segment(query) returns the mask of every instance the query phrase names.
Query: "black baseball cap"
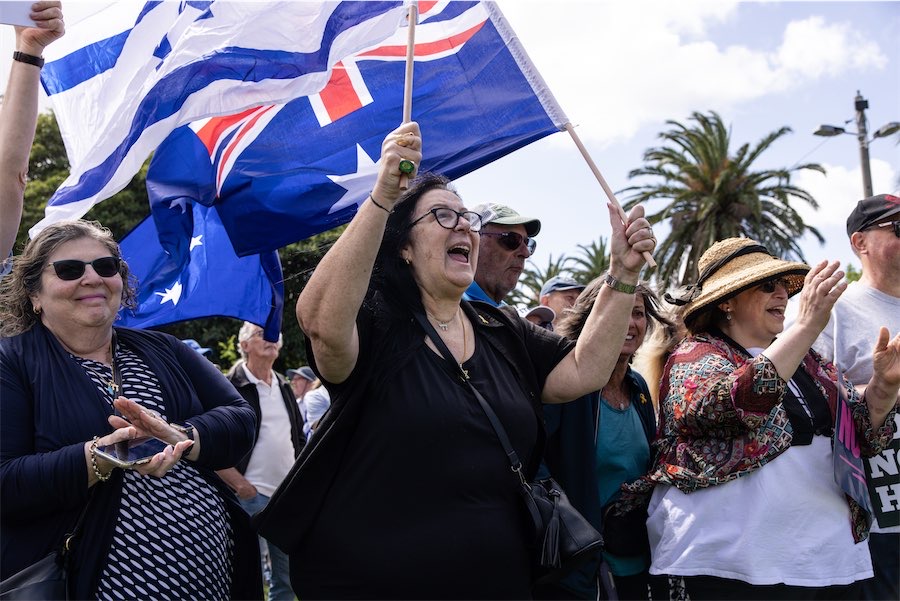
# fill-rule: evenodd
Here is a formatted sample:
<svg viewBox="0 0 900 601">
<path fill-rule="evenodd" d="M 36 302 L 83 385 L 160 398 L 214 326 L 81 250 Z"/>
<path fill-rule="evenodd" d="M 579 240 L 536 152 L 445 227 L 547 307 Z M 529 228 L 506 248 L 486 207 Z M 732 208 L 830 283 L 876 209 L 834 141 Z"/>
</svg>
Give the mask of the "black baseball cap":
<svg viewBox="0 0 900 601">
<path fill-rule="evenodd" d="M 847 230 L 848 236 L 882 222 L 889 217 L 900 214 L 900 198 L 886 193 L 860 200 L 855 208 L 847 219 Z"/>
</svg>

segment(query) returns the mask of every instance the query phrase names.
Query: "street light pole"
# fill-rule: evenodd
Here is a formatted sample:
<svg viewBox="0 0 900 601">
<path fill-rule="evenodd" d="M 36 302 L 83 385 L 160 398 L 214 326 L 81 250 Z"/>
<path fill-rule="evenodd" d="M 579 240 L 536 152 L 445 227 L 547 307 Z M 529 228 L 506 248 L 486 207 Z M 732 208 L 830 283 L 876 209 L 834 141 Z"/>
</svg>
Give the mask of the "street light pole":
<svg viewBox="0 0 900 601">
<path fill-rule="evenodd" d="M 848 132 L 843 127 L 822 124 L 813 134 L 818 136 L 831 137 L 846 134 L 856 135 L 859 143 L 862 176 L 865 198 L 873 196 L 873 189 L 870 163 L 868 131 L 865 110 L 869 108 L 868 101 L 862 97 L 861 93 L 857 91 L 855 102 L 857 132 Z M 884 125 L 874 132 L 872 140 L 890 136 L 900 131 L 900 122 L 893 121 Z"/>
<path fill-rule="evenodd" d="M 855 102 L 857 133 L 860 151 L 861 168 L 862 172 L 864 192 L 864 199 L 874 195 L 873 191 L 870 162 L 867 133 L 867 123 L 865 111 L 868 107 L 868 101 L 862 97 L 860 92 L 857 91 Z"/>
</svg>

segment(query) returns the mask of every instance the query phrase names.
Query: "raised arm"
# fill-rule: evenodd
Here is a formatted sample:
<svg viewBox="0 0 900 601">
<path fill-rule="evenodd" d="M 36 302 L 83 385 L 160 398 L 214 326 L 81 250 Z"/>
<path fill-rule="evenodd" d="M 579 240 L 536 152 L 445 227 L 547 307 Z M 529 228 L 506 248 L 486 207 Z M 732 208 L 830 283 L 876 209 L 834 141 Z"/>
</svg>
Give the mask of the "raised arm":
<svg viewBox="0 0 900 601">
<path fill-rule="evenodd" d="M 610 285 L 604 285 L 599 292 L 574 349 L 563 359 L 549 375 L 541 399 L 546 403 L 567 402 L 585 394 L 602 388 L 607 382 L 617 361 L 627 332 L 629 320 L 634 304 L 634 292 L 628 293 L 615 290 Z M 641 206 L 635 207 L 628 216 L 627 223 L 623 224 L 616 209 L 608 203 L 608 208 L 612 227 L 610 273 L 620 284 L 633 287 L 637 284 L 644 261 L 641 253 L 654 251 L 656 242 Z"/>
<path fill-rule="evenodd" d="M 401 193 L 399 163 L 404 158 L 418 164 L 421 159 L 421 141 L 418 123 L 410 122 L 402 125 L 387 136 L 383 143 L 378 177 L 371 196 L 364 202 L 346 230 L 322 259 L 297 301 L 296 314 L 301 328 L 310 340 L 319 370 L 325 380 L 335 383 L 343 382 L 355 367 L 359 351 L 356 318 L 368 288 L 374 264 L 383 236 L 388 216 Z"/>
<path fill-rule="evenodd" d="M 34 137 L 38 110 L 38 93 L 41 67 L 17 60 L 13 60 L 0 114 L 0 261 L 5 260 L 13 248 L 22 213 L 25 186 L 30 152 Z M 36 23 L 37 27 L 15 27 L 16 39 L 16 51 L 40 58 L 45 47 L 63 35 L 64 27 L 60 1 L 42 1 L 35 3 L 31 17 Z"/>
<path fill-rule="evenodd" d="M 780 377 L 786 381 L 791 378 L 805 356 L 829 321 L 832 308 L 847 286 L 846 281 L 841 281 L 844 275 L 843 271 L 838 271 L 839 262 L 830 263 L 823 261 L 811 269 L 805 277 L 804 286 L 799 295 L 799 309 L 798 316 L 794 323 L 777 338 L 763 353 L 774 365 Z"/>
</svg>

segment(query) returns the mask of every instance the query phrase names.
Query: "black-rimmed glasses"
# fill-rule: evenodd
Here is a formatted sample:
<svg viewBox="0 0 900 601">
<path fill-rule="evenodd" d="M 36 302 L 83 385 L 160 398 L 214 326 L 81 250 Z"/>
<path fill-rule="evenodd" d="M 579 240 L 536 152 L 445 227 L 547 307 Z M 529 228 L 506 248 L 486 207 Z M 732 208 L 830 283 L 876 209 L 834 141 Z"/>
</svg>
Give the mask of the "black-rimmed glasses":
<svg viewBox="0 0 900 601">
<path fill-rule="evenodd" d="M 447 207 L 437 207 L 429 210 L 428 212 L 411 222 L 408 227 L 411 228 L 429 215 L 434 215 L 436 222 L 442 227 L 446 229 L 452 230 L 456 228 L 460 218 L 465 219 L 469 224 L 471 232 L 479 232 L 482 227 L 482 220 L 480 214 L 470 211 L 465 211 L 459 212 Z"/>
<path fill-rule="evenodd" d="M 766 293 L 774 293 L 778 286 L 782 286 L 785 290 L 789 290 L 789 281 L 784 278 L 777 278 L 766 281 L 759 285 L 760 290 Z"/>
<path fill-rule="evenodd" d="M 516 232 L 507 231 L 509 232 L 481 232 L 481 236 L 491 236 L 496 237 L 501 246 L 508 250 L 513 251 L 519 248 L 520 245 L 524 243 L 528 251 L 529 255 L 533 255 L 536 249 L 536 240 L 530 237 L 524 236 Z"/>
<path fill-rule="evenodd" d="M 84 275 L 87 265 L 90 264 L 98 276 L 106 278 L 114 276 L 119 274 L 121 262 L 119 258 L 112 256 L 96 258 L 92 261 L 87 262 L 79 260 L 59 260 L 48 264 L 53 267 L 56 274 L 61 280 L 68 281 L 76 280 Z"/>
<path fill-rule="evenodd" d="M 893 221 L 887 222 L 874 225 L 866 229 L 883 228 L 888 227 L 892 227 L 894 235 L 900 239 L 900 220 L 895 220 Z"/>
</svg>

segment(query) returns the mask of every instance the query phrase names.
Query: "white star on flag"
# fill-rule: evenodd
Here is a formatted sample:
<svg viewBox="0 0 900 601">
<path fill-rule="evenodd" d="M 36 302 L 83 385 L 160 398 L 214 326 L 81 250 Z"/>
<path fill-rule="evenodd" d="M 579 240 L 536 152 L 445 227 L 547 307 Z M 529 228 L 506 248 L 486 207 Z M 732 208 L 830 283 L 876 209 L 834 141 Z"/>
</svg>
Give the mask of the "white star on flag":
<svg viewBox="0 0 900 601">
<path fill-rule="evenodd" d="M 191 238 L 190 246 L 189 247 L 189 251 L 192 251 L 195 247 L 204 245 L 203 244 L 202 239 L 203 235 L 202 234 Z"/>
<path fill-rule="evenodd" d="M 354 204 L 359 205 L 366 199 L 376 179 L 378 171 L 378 162 L 373 162 L 361 146 L 357 143 L 357 172 L 344 175 L 328 175 L 327 177 L 348 191 L 329 209 L 329 215 Z M 359 199 L 358 203 L 355 199 Z"/>
<path fill-rule="evenodd" d="M 160 304 L 170 301 L 176 306 L 179 302 L 182 291 L 182 285 L 180 281 L 176 281 L 172 287 L 166 289 L 165 293 L 157 292 L 153 293 L 162 297 Z"/>
</svg>

